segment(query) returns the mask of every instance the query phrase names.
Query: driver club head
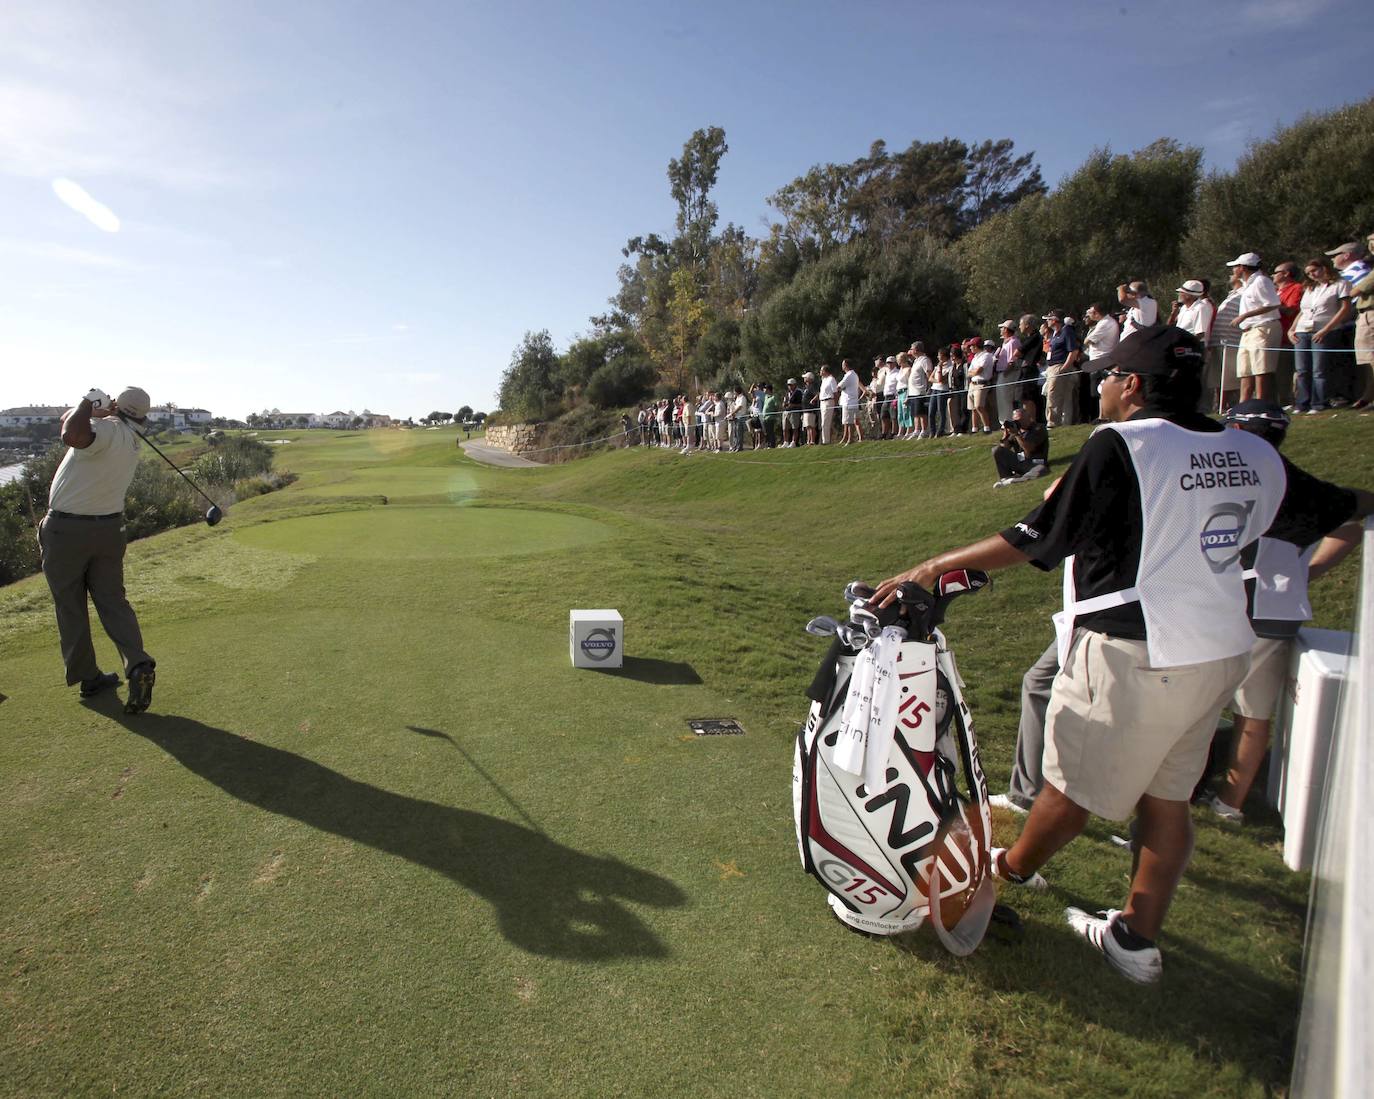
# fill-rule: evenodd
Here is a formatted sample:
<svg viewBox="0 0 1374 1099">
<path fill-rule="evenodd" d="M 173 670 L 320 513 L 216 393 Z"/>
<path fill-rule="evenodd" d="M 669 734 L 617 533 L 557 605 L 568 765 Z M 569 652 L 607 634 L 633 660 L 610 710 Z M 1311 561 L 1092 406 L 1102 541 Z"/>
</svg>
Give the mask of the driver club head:
<svg viewBox="0 0 1374 1099">
<path fill-rule="evenodd" d="M 205 514 L 205 520 L 208 525 L 213 527 L 220 522 L 223 517 L 223 513 L 219 507 L 215 505 L 211 505 L 207 510 Z"/>
<path fill-rule="evenodd" d="M 805 629 L 807 633 L 817 636 L 834 636 L 839 626 L 839 622 L 831 616 L 823 615 L 812 619 L 806 624 Z"/>
</svg>

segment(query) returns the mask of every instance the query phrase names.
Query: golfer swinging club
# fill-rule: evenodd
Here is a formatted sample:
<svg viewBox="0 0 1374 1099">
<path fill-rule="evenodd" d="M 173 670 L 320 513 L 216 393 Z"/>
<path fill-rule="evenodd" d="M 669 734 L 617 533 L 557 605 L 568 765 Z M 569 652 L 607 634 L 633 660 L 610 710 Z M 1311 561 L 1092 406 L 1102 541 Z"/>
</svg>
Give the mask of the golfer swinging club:
<svg viewBox="0 0 1374 1099">
<path fill-rule="evenodd" d="M 62 418 L 62 442 L 69 448 L 55 473 L 49 493 L 49 509 L 39 526 L 42 569 L 53 596 L 68 686 L 80 683 L 80 696 L 87 699 L 119 684 L 119 675 L 100 671 L 92 642 L 87 602 L 88 593 L 106 632 L 121 654 L 128 685 L 124 711 L 135 714 L 146 710 L 151 702 L 155 662 L 145 650 L 137 618 L 124 593 L 123 565 L 127 537 L 123 513 L 126 494 L 141 455 L 135 431 L 125 420 L 144 424 L 151 402 L 143 388 L 129 387 L 113 402 L 105 392 L 94 388 Z"/>
</svg>

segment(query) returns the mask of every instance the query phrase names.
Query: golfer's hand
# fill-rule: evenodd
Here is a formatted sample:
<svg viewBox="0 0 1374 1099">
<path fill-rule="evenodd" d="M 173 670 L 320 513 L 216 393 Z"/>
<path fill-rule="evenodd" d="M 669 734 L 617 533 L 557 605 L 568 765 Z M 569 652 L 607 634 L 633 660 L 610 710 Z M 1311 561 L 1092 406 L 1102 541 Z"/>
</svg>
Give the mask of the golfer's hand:
<svg viewBox="0 0 1374 1099">
<path fill-rule="evenodd" d="M 932 567 L 930 562 L 925 562 L 911 569 L 883 581 L 877 587 L 874 594 L 869 601 L 870 605 L 875 603 L 881 608 L 885 608 L 897 599 L 897 590 L 902 583 L 912 581 L 929 591 L 939 576 L 939 570 Z"/>
<path fill-rule="evenodd" d="M 111 400 L 108 394 L 98 388 L 93 388 L 82 398 L 91 403 L 93 411 L 108 409 Z"/>
</svg>

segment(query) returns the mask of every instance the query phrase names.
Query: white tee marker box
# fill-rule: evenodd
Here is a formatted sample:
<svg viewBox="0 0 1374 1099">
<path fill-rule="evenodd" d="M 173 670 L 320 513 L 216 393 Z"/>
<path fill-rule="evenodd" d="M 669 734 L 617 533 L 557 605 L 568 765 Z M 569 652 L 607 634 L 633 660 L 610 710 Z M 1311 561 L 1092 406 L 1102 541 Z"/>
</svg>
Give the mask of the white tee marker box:
<svg viewBox="0 0 1374 1099">
<path fill-rule="evenodd" d="M 570 611 L 570 658 L 574 668 L 619 668 L 623 666 L 623 618 L 615 609 L 575 609 Z"/>
</svg>

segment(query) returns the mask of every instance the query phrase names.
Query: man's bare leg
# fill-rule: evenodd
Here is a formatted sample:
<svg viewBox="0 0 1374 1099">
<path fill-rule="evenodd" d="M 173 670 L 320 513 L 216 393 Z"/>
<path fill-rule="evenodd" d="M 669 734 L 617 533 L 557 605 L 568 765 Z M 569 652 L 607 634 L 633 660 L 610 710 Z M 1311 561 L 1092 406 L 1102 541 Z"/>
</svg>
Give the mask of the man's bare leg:
<svg viewBox="0 0 1374 1099">
<path fill-rule="evenodd" d="M 1193 851 L 1193 828 L 1189 804 L 1185 801 L 1170 801 L 1143 795 L 1137 807 L 1136 837 L 1137 862 L 1128 899 L 1121 916 L 1135 934 L 1151 940 L 1157 939 L 1179 883 Z"/>
<path fill-rule="evenodd" d="M 1270 721 L 1237 716 L 1234 721 L 1236 737 L 1235 759 L 1227 773 L 1225 785 L 1219 790 L 1217 795 L 1220 801 L 1236 809 L 1241 809 L 1269 747 L 1270 733 Z"/>
<path fill-rule="evenodd" d="M 1036 872 L 1056 853 L 1081 833 L 1090 815 L 1088 810 L 1076 804 L 1057 788 L 1047 782 L 1035 800 L 1021 834 L 1004 856 L 1005 868 L 1018 877 L 1028 877 Z"/>
</svg>

